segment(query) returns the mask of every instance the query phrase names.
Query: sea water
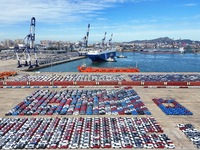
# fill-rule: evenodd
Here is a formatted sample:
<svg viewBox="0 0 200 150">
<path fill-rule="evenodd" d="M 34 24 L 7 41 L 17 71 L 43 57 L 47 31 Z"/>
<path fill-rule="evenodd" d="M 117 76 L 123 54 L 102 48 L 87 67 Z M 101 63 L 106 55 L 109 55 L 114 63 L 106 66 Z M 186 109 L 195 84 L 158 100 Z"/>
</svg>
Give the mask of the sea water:
<svg viewBox="0 0 200 150">
<path fill-rule="evenodd" d="M 45 72 L 78 72 L 77 66 L 81 65 L 82 64 L 86 64 L 86 66 L 99 67 L 133 67 L 137 66 L 140 70 L 142 72 L 200 72 L 200 54 L 180 54 L 172 53 L 168 54 L 152 53 L 147 53 L 127 52 L 123 52 L 123 55 L 128 57 L 126 58 L 116 58 L 118 62 L 108 62 L 92 63 L 92 61 L 88 58 L 78 60 L 74 61 L 47 67 L 36 70 L 36 71 Z M 117 53 L 117 56 L 121 54 L 122 53 Z"/>
</svg>

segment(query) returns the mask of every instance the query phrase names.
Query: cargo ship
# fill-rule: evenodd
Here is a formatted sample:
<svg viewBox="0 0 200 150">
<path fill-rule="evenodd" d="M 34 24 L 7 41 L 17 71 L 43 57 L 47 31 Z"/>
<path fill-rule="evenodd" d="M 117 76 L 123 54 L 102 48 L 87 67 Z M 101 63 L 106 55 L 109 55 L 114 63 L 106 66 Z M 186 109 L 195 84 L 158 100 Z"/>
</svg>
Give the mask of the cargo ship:
<svg viewBox="0 0 200 150">
<path fill-rule="evenodd" d="M 104 67 L 100 68 L 102 67 L 86 67 L 86 65 L 80 65 L 82 66 L 78 66 L 79 73 L 80 72 L 104 72 L 106 73 L 123 72 L 121 73 L 125 72 L 123 73 L 129 72 L 133 72 L 131 73 L 136 72 L 140 72 L 140 70 L 138 68 L 134 67 L 126 67 L 128 68 L 124 67 L 112 67 L 108 68 Z"/>
<path fill-rule="evenodd" d="M 102 44 L 100 45 L 98 45 L 93 49 L 89 51 L 88 52 L 87 54 L 88 58 L 92 60 L 92 62 L 107 62 L 105 61 L 113 62 L 117 60 L 115 58 L 116 54 L 116 50 L 111 43 L 113 34 L 111 34 L 111 38 L 109 40 L 108 44 L 106 44 L 104 43 L 106 38 L 106 31 L 104 37 L 102 40 Z"/>
<path fill-rule="evenodd" d="M 89 59 L 93 60 L 91 61 L 94 62 L 105 62 L 110 61 L 108 62 L 112 61 L 116 61 L 115 57 L 116 55 L 116 49 L 112 48 L 113 49 L 105 49 L 107 50 L 101 49 L 96 49 L 88 51 L 87 55 Z"/>
</svg>

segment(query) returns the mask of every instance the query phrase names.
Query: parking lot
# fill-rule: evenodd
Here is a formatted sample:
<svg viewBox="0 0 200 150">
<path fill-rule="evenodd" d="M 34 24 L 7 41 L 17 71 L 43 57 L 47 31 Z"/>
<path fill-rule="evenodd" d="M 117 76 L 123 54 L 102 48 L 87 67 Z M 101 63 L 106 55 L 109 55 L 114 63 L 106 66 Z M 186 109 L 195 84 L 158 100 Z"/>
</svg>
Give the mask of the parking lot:
<svg viewBox="0 0 200 150">
<path fill-rule="evenodd" d="M 33 75 L 27 74 L 22 76 L 15 79 L 13 80 L 16 81 L 121 81 L 125 80 L 125 76 L 124 75 L 116 74 L 83 74 L 70 74 L 72 73 L 66 74 L 67 73 L 59 74 L 50 74 L 41 73 L 43 74 L 37 73 L 39 74 L 31 74 Z"/>
<path fill-rule="evenodd" d="M 161 82 L 180 81 L 184 82 L 195 81 L 200 81 L 200 74 L 166 74 L 168 73 L 156 74 L 128 74 L 103 74 L 105 73 L 97 74 L 94 73 L 90 74 L 83 74 L 77 73 L 79 74 L 74 74 L 68 73 L 70 74 L 62 73 L 64 74 L 46 73 L 34 73 L 30 74 L 32 75 L 28 74 L 18 77 L 13 80 L 18 81 L 127 81 L 125 80 L 131 81 L 129 80 L 136 81 L 157 81 Z"/>
<path fill-rule="evenodd" d="M 130 77 L 132 81 L 161 81 L 165 82 L 174 81 L 184 81 L 182 82 L 187 81 L 185 82 L 190 81 L 200 81 L 200 74 L 178 74 L 180 73 L 174 74 L 176 73 L 172 74 L 167 74 L 168 73 L 164 74 L 133 74 L 128 76 Z"/>
<path fill-rule="evenodd" d="M 31 149 L 36 148 L 40 149 L 47 148 L 53 149 L 60 148 L 71 148 L 75 149 L 80 148 L 143 148 L 168 148 L 172 149 L 176 147 L 175 146 L 169 137 L 165 134 L 164 134 L 162 129 L 155 119 L 153 117 L 147 118 L 124 118 L 118 117 L 114 118 L 101 118 L 97 117 L 93 118 L 81 118 L 83 117 L 75 118 L 57 118 L 10 118 L 0 119 L 0 142 L 0 148 L 7 149 L 24 149 L 22 148 Z"/>
<path fill-rule="evenodd" d="M 6 113 L 7 116 L 11 115 L 15 116 L 20 115 L 20 116 L 29 115 L 51 115 L 55 114 L 64 115 L 126 115 L 149 115 L 151 114 L 140 98 L 140 96 L 132 89 L 122 89 L 97 89 L 96 90 L 92 89 L 88 90 L 76 89 L 71 89 L 61 91 L 49 90 L 37 90 L 23 98 L 23 100 Z"/>
<path fill-rule="evenodd" d="M 134 87 L 135 92 L 139 95 L 142 100 L 144 104 L 148 109 L 156 120 L 165 133 L 172 141 L 176 147 L 176 149 L 196 149 L 196 147 L 181 131 L 176 125 L 181 123 L 184 124 L 192 123 L 196 129 L 200 129 L 200 124 L 199 111 L 200 105 L 199 101 L 200 97 L 199 93 L 199 89 L 175 89 L 171 88 L 167 89 L 156 89 L 152 88 L 152 89 L 148 88 L 148 89 L 141 87 Z M 41 115 L 35 116 L 5 116 L 5 114 L 15 106 L 17 106 L 24 99 L 32 93 L 36 91 L 36 89 L 0 89 L 0 98 L 1 102 L 0 109 L 0 117 L 7 118 L 15 118 L 19 117 L 23 119 L 24 117 L 27 118 L 47 118 L 51 116 L 39 116 Z M 161 97 L 164 99 L 170 99 L 174 98 L 178 102 L 185 106 L 191 111 L 192 111 L 193 115 L 185 116 L 186 115 L 178 116 L 174 116 L 172 115 L 168 116 L 163 113 L 156 105 L 152 100 L 154 98 L 159 98 Z M 95 122 L 102 124 L 104 123 L 106 127 L 107 122 L 102 119 L 98 119 L 99 118 L 110 118 L 109 121 L 108 126 L 114 125 L 111 120 L 112 117 L 117 118 L 112 120 L 117 121 L 115 122 L 120 122 L 119 116 L 113 115 L 105 115 L 107 114 L 101 116 L 97 115 L 88 116 L 90 115 L 75 115 L 77 116 L 71 115 L 66 116 L 58 115 L 52 115 L 51 118 L 55 118 L 56 116 L 59 118 L 67 118 L 62 121 L 66 124 L 69 120 L 69 118 L 78 118 L 83 117 L 83 120 L 78 121 L 81 125 L 81 122 L 87 124 L 87 122 L 91 122 L 91 128 L 100 128 L 100 131 L 104 131 L 100 134 L 108 134 L 106 130 L 102 130 L 99 125 L 95 126 Z M 86 143 L 88 135 L 92 138 L 92 132 L 90 135 L 85 132 L 85 138 L 82 138 L 82 133 L 80 136 L 81 140 L 82 140 Z M 126 117 L 130 118 L 138 116 L 129 116 L 131 115 L 120 115 L 121 118 L 126 120 Z M 117 127 L 113 126 L 113 130 L 117 129 L 122 131 L 125 129 L 122 127 L 119 128 L 117 123 Z M 51 92 L 61 92 L 64 90 L 58 88 Z M 73 131 L 78 133 L 80 130 L 77 123 L 77 127 Z M 99 134 L 98 129 L 96 132 L 93 132 L 93 142 L 94 140 L 94 134 Z M 77 146 L 69 142 L 69 147 Z M 87 120 L 87 118 L 93 118 L 97 117 L 98 120 L 92 119 Z M 73 137 L 72 141 L 76 142 L 77 138 Z M 120 143 L 122 147 L 123 141 L 120 137 Z M 138 118 L 142 118 L 144 116 L 139 115 Z M 110 136 L 112 135 L 111 130 L 109 130 Z M 121 146 L 116 144 L 116 148 Z M 154 133 L 159 135 L 163 133 Z M 81 144 L 78 144 L 79 148 L 80 148 Z M 81 145 L 86 147 L 87 147 L 87 143 L 86 145 Z M 41 126 L 43 121 L 42 120 L 40 124 Z M 129 135 L 129 140 L 132 137 Z M 100 144 L 101 143 L 96 142 L 96 144 Z M 81 128 L 81 129 L 83 133 L 83 128 Z M 154 136 L 150 138 L 157 137 L 153 135 Z M 87 131 L 86 127 L 84 130 Z M 70 90 L 75 90 L 74 88 Z M 66 143 L 64 141 L 63 145 Z M 128 140 L 123 140 L 127 141 L 128 144 Z M 126 127 L 126 123 L 124 126 Z M 149 139 L 148 137 L 145 139 Z M 116 90 L 116 88 L 113 89 Z"/>
</svg>

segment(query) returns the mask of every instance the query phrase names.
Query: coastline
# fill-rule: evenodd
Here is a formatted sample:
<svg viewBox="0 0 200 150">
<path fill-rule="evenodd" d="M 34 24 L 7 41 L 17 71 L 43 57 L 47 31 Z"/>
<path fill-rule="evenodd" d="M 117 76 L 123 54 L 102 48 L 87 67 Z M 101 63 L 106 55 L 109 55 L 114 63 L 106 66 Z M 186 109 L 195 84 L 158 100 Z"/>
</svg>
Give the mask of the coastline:
<svg viewBox="0 0 200 150">
<path fill-rule="evenodd" d="M 186 124 L 189 123 L 194 124 L 195 128 L 200 129 L 200 125 L 199 110 L 200 104 L 199 102 L 200 98 L 199 89 L 197 88 L 153 88 L 154 87 L 149 88 L 145 88 L 142 86 L 131 86 L 138 94 L 141 98 L 146 106 L 150 111 L 153 114 L 148 116 L 140 115 L 80 115 L 67 115 L 63 117 L 70 117 L 68 118 L 76 117 L 76 118 L 80 117 L 84 118 L 93 117 L 105 117 L 107 118 L 112 117 L 116 118 L 121 117 L 123 118 L 128 117 L 134 118 L 135 117 L 154 117 L 167 135 L 168 135 L 175 145 L 177 150 L 188 149 L 194 150 L 196 149 L 190 140 L 186 138 L 186 137 L 176 126 L 177 124 L 182 123 Z M 38 87 L 37 89 L 33 88 L 1 88 L 0 93 L 1 100 L 2 104 L 0 106 L 1 111 L 0 116 L 2 118 L 15 118 L 20 116 L 6 116 L 4 115 L 16 105 L 20 103 L 24 98 L 32 93 L 37 90 L 46 89 L 50 91 L 62 91 L 68 89 L 72 90 L 73 89 L 85 90 L 90 89 L 107 89 L 116 90 L 116 87 L 107 87 L 103 85 L 101 86 L 90 86 L 85 87 L 81 86 L 80 87 L 70 86 L 63 88 L 58 87 L 56 88 L 50 88 Z M 186 106 L 189 110 L 193 112 L 193 116 L 178 116 L 172 115 L 174 116 L 165 115 L 151 100 L 156 97 L 167 99 L 175 99 L 184 106 Z M 11 60 L 5 60 L 4 61 L 0 60 L 0 71 L 17 71 L 18 75 L 7 78 L 10 80 L 17 78 L 20 76 L 29 74 L 30 75 L 35 74 L 35 72 L 29 72 L 22 68 L 17 68 L 17 60 Z M 56 62 L 52 62 L 52 64 L 41 65 L 41 67 L 44 67 L 58 64 L 73 61 L 78 59 L 82 59 L 82 57 L 78 57 L 70 59 Z M 50 116 L 44 115 L 39 115 L 37 116 L 22 116 L 28 118 L 47 118 L 52 117 L 50 118 L 56 117 L 61 118 L 64 116 L 58 115 L 54 115 Z M 54 75 L 63 74 L 61 75 L 68 74 L 81 74 L 78 72 L 49 72 L 47 73 L 43 72 L 40 74 L 56 74 Z M 168 72 L 140 72 L 136 74 L 176 74 L 178 73 Z M 130 81 L 130 79 L 127 75 L 131 73 L 122 73 L 127 81 Z M 186 72 L 184 73 L 180 72 L 177 74 L 191 74 L 191 72 Z M 107 73 L 98 73 L 98 75 L 109 74 Z M 124 87 L 120 85 L 118 88 L 119 89 Z M 200 74 L 200 72 L 196 73 L 194 74 Z M 88 73 L 82 73 L 87 75 Z M 94 73 L 89 73 L 90 75 Z"/>
<path fill-rule="evenodd" d="M 128 50 L 117 50 L 117 52 L 127 52 L 142 53 L 153 53 L 168 54 L 174 54 L 172 53 L 177 54 L 181 52 L 177 51 L 171 51 L 171 49 L 157 49 L 159 50 L 154 49 L 157 51 L 147 51 L 150 50 L 154 50 L 150 48 L 145 49 L 147 50 L 143 49 L 139 50 L 132 49 Z M 200 54 L 200 49 L 186 49 L 186 53 L 199 54 Z"/>
<path fill-rule="evenodd" d="M 75 61 L 80 59 L 84 59 L 86 57 L 84 56 L 78 56 L 80 57 L 76 57 L 64 60 L 60 61 L 56 61 L 54 62 L 41 65 L 38 67 L 32 68 L 24 69 L 21 71 L 32 71 L 38 69 L 47 67 L 56 65 L 68 62 Z"/>
</svg>

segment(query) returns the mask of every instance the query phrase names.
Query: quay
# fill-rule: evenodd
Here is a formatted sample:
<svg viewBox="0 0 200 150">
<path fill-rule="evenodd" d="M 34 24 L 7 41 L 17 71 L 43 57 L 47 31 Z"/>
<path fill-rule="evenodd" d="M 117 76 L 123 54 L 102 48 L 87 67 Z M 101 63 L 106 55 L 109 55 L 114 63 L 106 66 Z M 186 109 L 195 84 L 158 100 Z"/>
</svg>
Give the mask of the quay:
<svg viewBox="0 0 200 150">
<path fill-rule="evenodd" d="M 65 60 L 57 61 L 45 64 L 40 65 L 40 66 L 26 69 L 22 70 L 24 71 L 32 71 L 38 69 L 47 67 L 56 65 L 68 62 L 75 61 L 80 59 L 84 59 L 86 57 L 84 56 L 80 56 L 76 57 L 73 57 Z"/>
<path fill-rule="evenodd" d="M 179 124 L 192 124 L 196 129 L 200 130 L 200 119 L 199 115 L 200 101 L 200 87 L 198 86 L 183 85 L 179 86 L 173 85 L 169 86 L 165 85 L 165 88 L 161 88 L 160 85 L 155 86 L 147 85 L 145 87 L 145 81 L 140 82 L 141 86 L 129 85 L 122 85 L 123 80 L 126 80 L 127 82 L 131 82 L 134 76 L 129 76 L 131 73 L 115 74 L 102 73 L 97 75 L 93 73 L 83 73 L 85 74 L 71 72 L 67 73 L 59 73 L 55 72 L 51 73 L 40 73 L 28 72 L 21 68 L 16 68 L 16 60 L 0 60 L 0 71 L 16 71 L 18 75 L 14 76 L 10 76 L 1 83 L 5 83 L 13 81 L 24 82 L 28 82 L 29 86 L 0 86 L 0 99 L 1 103 L 0 108 L 0 115 L 1 121 L 4 119 L 29 118 L 27 119 L 36 118 L 46 118 L 47 121 L 50 118 L 58 119 L 71 118 L 79 119 L 81 122 L 81 117 L 85 119 L 84 122 L 88 118 L 107 118 L 111 120 L 111 118 L 116 118 L 118 122 L 122 119 L 126 120 L 126 119 L 130 118 L 134 119 L 139 118 L 147 118 L 151 117 L 155 118 L 157 122 L 161 127 L 165 133 L 175 145 L 175 149 L 180 150 L 197 150 L 196 146 L 191 142 L 177 126 Z M 137 93 L 144 105 L 151 113 L 150 115 L 145 114 L 141 115 L 130 115 L 126 114 L 120 115 L 107 114 L 101 115 L 97 114 L 89 115 L 79 115 L 81 114 L 73 115 L 62 115 L 58 114 L 48 115 L 18 115 L 13 112 L 16 115 L 6 116 L 7 113 L 14 108 L 18 107 L 23 100 L 31 95 L 36 91 L 40 92 L 41 91 L 53 93 L 54 92 L 58 93 L 61 92 L 66 93 L 66 91 L 74 92 L 77 91 L 97 91 L 99 92 L 107 90 L 109 92 L 116 92 L 122 90 L 122 92 L 129 91 L 129 89 L 133 89 Z M 174 99 L 179 103 L 190 111 L 191 111 L 193 115 L 167 115 L 151 100 L 155 98 Z M 192 81 L 188 81 L 184 82 L 187 84 L 190 82 L 199 82 L 199 77 L 200 73 L 154 73 L 138 73 L 133 75 L 142 75 L 139 77 L 148 78 L 149 79 L 151 75 L 167 75 L 170 79 L 170 75 L 174 75 L 181 74 L 181 75 L 177 75 L 182 79 L 182 75 L 187 76 L 193 75 Z M 56 79 L 67 80 L 72 80 L 73 85 L 61 86 L 53 86 L 49 84 L 53 81 L 52 78 L 53 76 L 56 81 Z M 95 80 L 95 85 L 77 85 L 81 79 Z M 49 86 L 41 85 L 43 86 L 30 85 L 33 80 L 40 82 L 44 77 Z M 83 57 L 78 57 L 76 58 L 53 63 L 51 64 L 47 64 L 40 66 L 43 67 L 53 65 L 69 61 L 73 61 L 77 59 L 81 59 Z M 107 83 L 103 80 L 110 80 L 113 82 L 115 81 L 119 84 L 115 85 L 105 85 L 103 84 L 99 85 L 99 83 Z M 52 104 L 59 106 L 62 102 L 53 102 Z M 106 106 L 106 107 L 110 104 L 108 100 Z M 89 80 L 84 82 L 90 82 Z M 162 134 L 160 133 L 154 133 L 157 134 Z M 77 104 L 78 107 L 78 101 Z"/>
</svg>

